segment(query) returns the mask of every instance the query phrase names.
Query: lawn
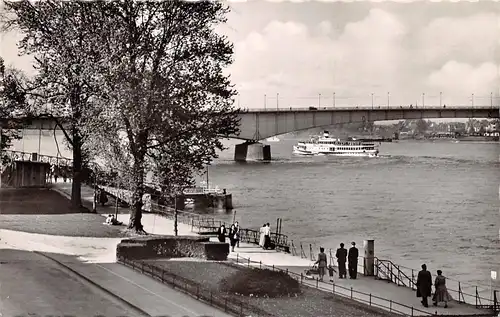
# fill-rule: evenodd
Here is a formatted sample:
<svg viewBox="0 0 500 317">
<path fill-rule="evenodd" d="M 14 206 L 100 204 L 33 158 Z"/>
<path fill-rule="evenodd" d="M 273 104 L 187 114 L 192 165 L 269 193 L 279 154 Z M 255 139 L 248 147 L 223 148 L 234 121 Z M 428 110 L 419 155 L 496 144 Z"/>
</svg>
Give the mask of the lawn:
<svg viewBox="0 0 500 317">
<path fill-rule="evenodd" d="M 69 200 L 58 193 L 47 189 L 0 189 L 0 229 L 4 229 L 35 233 L 54 235 L 92 237 L 122 237 L 127 236 L 123 226 L 112 226 L 104 225 L 105 218 L 99 214 L 75 212 L 71 207 Z"/>
<path fill-rule="evenodd" d="M 242 296 L 234 294 L 225 293 L 220 290 L 220 284 L 223 279 L 229 278 L 235 274 L 244 274 L 252 269 L 225 263 L 202 261 L 190 261 L 148 260 L 147 263 L 164 269 L 169 272 L 200 284 L 204 287 L 209 288 L 215 293 L 222 293 L 229 297 L 242 301 L 267 313 L 274 316 L 285 317 L 313 317 L 320 316 L 343 317 L 376 317 L 395 316 L 394 314 L 375 308 L 329 293 L 304 286 L 301 287 L 302 294 L 295 297 L 261 298 Z"/>
</svg>

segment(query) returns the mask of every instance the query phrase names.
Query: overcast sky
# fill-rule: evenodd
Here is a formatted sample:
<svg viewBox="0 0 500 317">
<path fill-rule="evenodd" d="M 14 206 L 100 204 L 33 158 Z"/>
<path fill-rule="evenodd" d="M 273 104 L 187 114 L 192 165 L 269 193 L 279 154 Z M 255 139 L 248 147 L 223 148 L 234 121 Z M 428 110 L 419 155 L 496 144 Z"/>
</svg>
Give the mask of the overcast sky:
<svg viewBox="0 0 500 317">
<path fill-rule="evenodd" d="M 235 44 L 235 61 L 229 71 L 240 94 L 239 104 L 251 108 L 262 108 L 267 94 L 266 107 L 276 107 L 276 94 L 280 93 L 278 107 L 293 105 L 316 105 L 321 101 L 321 106 L 332 106 L 334 91 L 336 105 L 371 104 L 371 93 L 375 94 L 375 104 L 387 105 L 389 91 L 390 105 L 409 104 L 439 104 L 440 91 L 445 104 L 471 104 L 473 92 L 475 104 L 490 105 L 490 92 L 498 93 L 500 86 L 498 66 L 500 59 L 500 2 L 482 1 L 478 3 L 465 2 L 451 3 L 418 2 L 401 4 L 395 3 L 356 2 L 352 3 L 332 2 L 278 2 L 255 1 L 251 2 L 231 3 L 232 11 L 227 25 L 221 29 Z M 18 57 L 15 43 L 21 35 L 11 33 L 2 36 L 0 55 L 10 64 L 30 72 L 30 58 Z"/>
</svg>

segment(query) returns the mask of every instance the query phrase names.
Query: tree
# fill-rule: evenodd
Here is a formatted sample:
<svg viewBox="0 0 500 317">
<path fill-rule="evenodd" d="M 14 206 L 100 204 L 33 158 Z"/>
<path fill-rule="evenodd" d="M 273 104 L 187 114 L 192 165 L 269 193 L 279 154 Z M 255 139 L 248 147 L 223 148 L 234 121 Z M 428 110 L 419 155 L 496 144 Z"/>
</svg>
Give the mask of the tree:
<svg viewBox="0 0 500 317">
<path fill-rule="evenodd" d="M 99 137 L 104 144 L 108 144 L 115 163 L 119 165 L 133 192 L 129 228 L 144 233 L 141 220 L 147 173 L 152 169 L 160 186 L 171 196 L 189 183 L 191 176 L 207 162 L 216 157 L 216 149 L 224 149 L 220 139 L 238 133 L 238 110 L 233 108 L 235 92 L 231 86 L 229 76 L 224 74 L 224 69 L 232 63 L 233 46 L 226 37 L 216 33 L 214 27 L 225 22 L 228 8 L 220 2 L 203 1 L 195 2 L 174 1 L 156 2 L 138 2 L 126 1 L 101 3 L 100 27 L 95 31 L 99 33 L 99 49 L 106 57 L 105 66 L 107 70 L 102 85 L 107 91 L 110 108 L 102 123 Z"/>
<path fill-rule="evenodd" d="M 96 106 L 100 91 L 95 77 L 100 75 L 98 47 L 92 34 L 93 30 L 98 27 L 95 17 L 98 13 L 98 5 L 86 2 L 68 2 L 50 0 L 37 2 L 21 1 L 5 1 L 5 8 L 8 14 L 3 16 L 4 30 L 15 28 L 22 32 L 24 38 L 18 43 L 23 55 L 32 55 L 35 60 L 35 67 L 38 71 L 34 78 L 22 88 L 24 93 L 32 103 L 32 112 L 39 117 L 50 116 L 62 131 L 69 146 L 73 153 L 73 175 L 71 201 L 74 208 L 81 208 L 81 192 L 82 170 L 86 160 L 85 153 L 92 126 L 93 118 L 100 115 L 102 109 Z"/>
<path fill-rule="evenodd" d="M 22 122 L 16 120 L 18 116 L 22 115 L 26 112 L 25 101 L 25 95 L 21 89 L 19 81 L 24 79 L 23 74 L 14 69 L 6 67 L 4 61 L 0 56 L 0 155 L 0 159 L 5 163 L 7 159 L 4 155 L 3 151 L 11 146 L 13 140 L 21 138 L 20 130 L 23 126 Z"/>
<path fill-rule="evenodd" d="M 416 131 L 414 131 L 418 134 L 426 134 L 424 133 L 428 130 L 430 122 L 429 124 L 429 122 L 422 119 L 420 119 L 416 121 Z"/>
</svg>

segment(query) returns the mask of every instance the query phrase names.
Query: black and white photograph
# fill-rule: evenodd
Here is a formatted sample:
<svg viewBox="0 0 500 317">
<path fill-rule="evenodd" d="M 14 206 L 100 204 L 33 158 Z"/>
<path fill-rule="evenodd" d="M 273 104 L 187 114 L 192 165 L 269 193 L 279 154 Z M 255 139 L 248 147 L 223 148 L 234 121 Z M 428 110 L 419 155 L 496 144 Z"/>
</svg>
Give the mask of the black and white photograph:
<svg viewBox="0 0 500 317">
<path fill-rule="evenodd" d="M 42 316 L 101 317 L 423 317 L 427 316 L 500 317 L 500 1 L 471 1 L 197 0 L 0 0 L 0 317 Z"/>
</svg>

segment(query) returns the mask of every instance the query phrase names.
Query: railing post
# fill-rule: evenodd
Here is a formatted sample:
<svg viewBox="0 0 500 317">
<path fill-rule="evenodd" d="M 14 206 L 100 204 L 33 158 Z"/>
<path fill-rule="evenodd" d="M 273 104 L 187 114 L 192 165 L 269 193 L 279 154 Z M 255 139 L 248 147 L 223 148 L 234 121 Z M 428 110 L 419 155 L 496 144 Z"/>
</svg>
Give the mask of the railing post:
<svg viewBox="0 0 500 317">
<path fill-rule="evenodd" d="M 210 304 L 213 305 L 213 294 L 211 290 L 210 291 Z"/>
<path fill-rule="evenodd" d="M 162 284 L 164 281 L 164 276 L 165 270 L 162 269 L 161 280 Z"/>
<path fill-rule="evenodd" d="M 335 283 L 333 283 L 332 292 L 335 293 Z"/>
<path fill-rule="evenodd" d="M 262 261 L 259 261 L 259 268 L 262 269 Z"/>
<path fill-rule="evenodd" d="M 237 253 L 236 260 L 237 265 L 239 262 L 239 253 Z"/>
<path fill-rule="evenodd" d="M 227 312 L 227 297 L 225 298 L 224 307 L 224 311 Z"/>
<path fill-rule="evenodd" d="M 369 304 L 371 307 L 372 299 L 372 295 L 370 292 L 369 297 Z"/>
<path fill-rule="evenodd" d="M 303 273 L 301 272 L 300 277 L 300 281 L 302 285 L 303 283 Z M 274 264 L 273 266 L 273 271 L 274 269 Z"/>
<path fill-rule="evenodd" d="M 392 299 L 390 299 L 389 302 L 389 311 L 392 312 Z"/>
<path fill-rule="evenodd" d="M 414 279 L 415 281 L 414 273 L 414 269 L 412 269 L 411 284 L 411 288 L 414 289 L 413 287 L 414 285 Z"/>
<path fill-rule="evenodd" d="M 478 305 L 478 294 L 477 285 L 475 288 L 475 295 L 476 309 Z"/>
<path fill-rule="evenodd" d="M 350 297 L 352 300 L 353 296 L 353 287 L 351 287 L 350 290 Z"/>
<path fill-rule="evenodd" d="M 240 306 L 240 316 L 244 317 L 242 316 L 244 316 L 243 313 L 243 304 L 241 301 Z"/>
<path fill-rule="evenodd" d="M 250 265 L 250 258 L 248 258 L 248 268 Z"/>
<path fill-rule="evenodd" d="M 459 299 L 458 300 L 460 304 L 462 301 L 463 296 L 461 288 L 461 284 L 462 283 L 458 282 L 458 292 L 459 294 L 458 295 Z"/>
<path fill-rule="evenodd" d="M 316 288 L 318 288 L 319 284 L 319 278 L 316 278 Z"/>
<path fill-rule="evenodd" d="M 414 309 L 412 305 L 411 310 L 411 316 L 413 317 L 414 315 Z"/>
<path fill-rule="evenodd" d="M 272 270 L 275 271 L 275 265 L 273 263 L 272 268 Z M 301 272 L 301 274 L 302 274 L 302 273 Z"/>
<path fill-rule="evenodd" d="M 197 297 L 199 300 L 200 296 L 199 285 L 197 285 Z"/>
</svg>

